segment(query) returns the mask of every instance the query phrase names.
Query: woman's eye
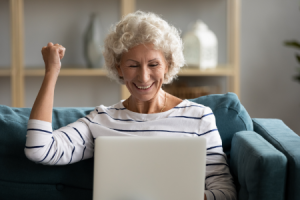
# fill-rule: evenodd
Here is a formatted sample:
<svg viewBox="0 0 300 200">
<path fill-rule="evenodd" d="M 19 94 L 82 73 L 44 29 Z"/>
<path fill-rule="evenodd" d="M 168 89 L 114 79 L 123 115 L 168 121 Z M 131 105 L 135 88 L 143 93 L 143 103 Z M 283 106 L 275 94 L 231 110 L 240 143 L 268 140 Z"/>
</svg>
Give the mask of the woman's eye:
<svg viewBox="0 0 300 200">
<path fill-rule="evenodd" d="M 151 64 L 148 66 L 154 67 L 158 65 L 159 64 Z"/>
<path fill-rule="evenodd" d="M 130 65 L 130 67 L 137 67 L 137 65 Z"/>
</svg>

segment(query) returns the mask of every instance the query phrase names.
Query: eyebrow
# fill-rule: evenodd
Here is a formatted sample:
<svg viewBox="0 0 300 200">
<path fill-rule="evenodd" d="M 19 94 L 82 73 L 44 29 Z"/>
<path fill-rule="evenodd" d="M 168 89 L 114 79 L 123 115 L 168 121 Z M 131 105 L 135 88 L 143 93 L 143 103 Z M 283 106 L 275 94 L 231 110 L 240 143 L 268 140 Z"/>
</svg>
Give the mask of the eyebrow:
<svg viewBox="0 0 300 200">
<path fill-rule="evenodd" d="M 155 58 L 150 60 L 147 62 L 151 62 L 155 60 L 160 60 L 157 58 Z M 126 60 L 128 61 L 132 61 L 138 63 L 140 62 L 130 59 Z"/>
</svg>

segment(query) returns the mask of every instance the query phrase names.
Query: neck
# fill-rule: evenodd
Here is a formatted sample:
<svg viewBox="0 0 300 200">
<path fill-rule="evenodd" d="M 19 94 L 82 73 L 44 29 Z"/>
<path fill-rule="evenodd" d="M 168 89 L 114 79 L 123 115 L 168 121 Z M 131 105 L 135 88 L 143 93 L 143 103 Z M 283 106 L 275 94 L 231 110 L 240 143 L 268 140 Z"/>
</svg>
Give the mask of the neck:
<svg viewBox="0 0 300 200">
<path fill-rule="evenodd" d="M 149 100 L 150 101 L 142 101 L 131 96 L 127 99 L 127 109 L 128 109 L 134 112 L 148 114 L 154 113 L 158 113 L 165 110 L 161 110 L 165 107 L 166 101 L 165 103 L 166 97 L 166 92 L 161 89 L 154 98 Z"/>
</svg>

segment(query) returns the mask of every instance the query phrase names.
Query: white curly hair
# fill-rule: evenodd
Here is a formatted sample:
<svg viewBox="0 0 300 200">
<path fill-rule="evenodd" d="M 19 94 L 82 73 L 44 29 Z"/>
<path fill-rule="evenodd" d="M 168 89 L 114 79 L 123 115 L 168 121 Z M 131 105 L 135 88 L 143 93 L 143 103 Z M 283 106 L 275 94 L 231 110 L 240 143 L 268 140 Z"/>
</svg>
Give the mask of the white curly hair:
<svg viewBox="0 0 300 200">
<path fill-rule="evenodd" d="M 124 84 L 123 78 L 118 75 L 117 67 L 120 63 L 121 56 L 123 52 L 126 52 L 130 49 L 140 44 L 153 43 L 154 48 L 163 52 L 168 66 L 168 71 L 165 75 L 163 84 L 171 83 L 174 78 L 176 78 L 180 69 L 185 63 L 183 53 L 183 44 L 180 36 L 180 32 L 173 26 L 154 13 L 148 12 L 137 11 L 123 17 L 122 20 L 112 27 L 110 32 L 105 39 L 104 49 L 103 53 L 105 61 L 105 67 L 108 72 L 108 76 L 113 79 L 122 84 Z"/>
</svg>

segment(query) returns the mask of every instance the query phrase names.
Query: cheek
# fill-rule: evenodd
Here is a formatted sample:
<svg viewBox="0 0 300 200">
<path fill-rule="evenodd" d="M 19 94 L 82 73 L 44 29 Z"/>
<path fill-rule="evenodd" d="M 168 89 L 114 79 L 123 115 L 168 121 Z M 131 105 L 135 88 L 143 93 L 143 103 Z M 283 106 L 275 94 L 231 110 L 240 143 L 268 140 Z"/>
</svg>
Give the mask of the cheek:
<svg viewBox="0 0 300 200">
<path fill-rule="evenodd" d="M 164 79 L 164 73 L 161 73 L 158 75 L 159 79 Z"/>
<path fill-rule="evenodd" d="M 166 72 L 165 68 L 161 67 L 163 68 L 160 68 L 160 70 L 157 70 L 156 73 L 156 77 L 160 79 L 164 79 L 164 76 Z"/>
<path fill-rule="evenodd" d="M 124 77 L 123 75 L 124 80 L 130 80 L 134 78 L 135 77 L 135 73 L 134 70 L 123 70 L 123 73 Z"/>
</svg>

